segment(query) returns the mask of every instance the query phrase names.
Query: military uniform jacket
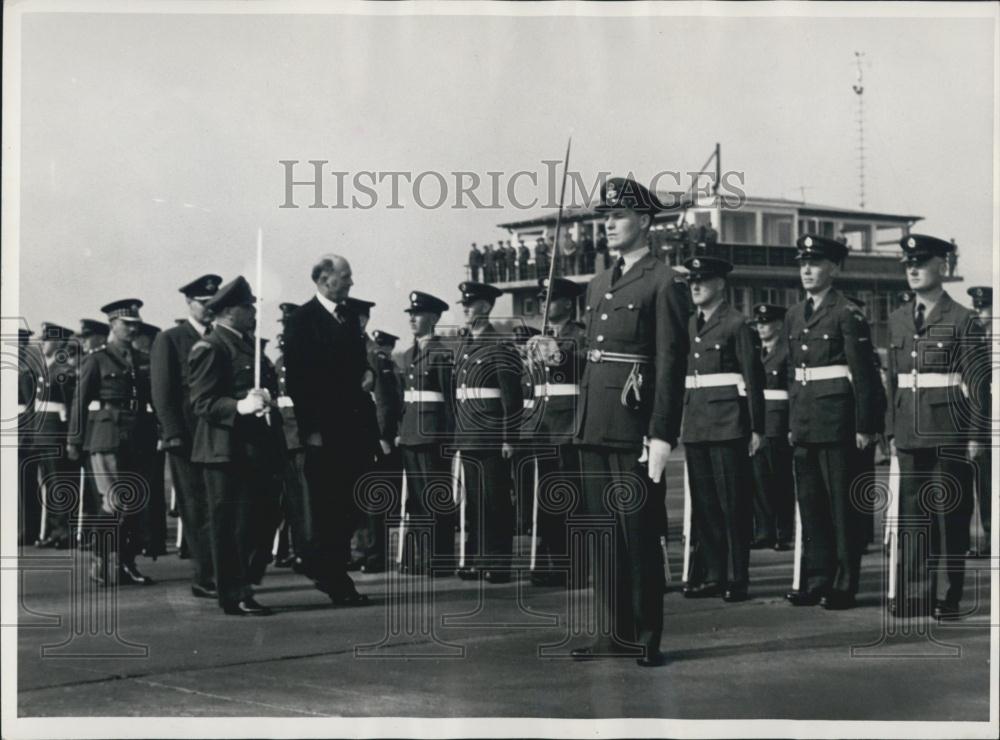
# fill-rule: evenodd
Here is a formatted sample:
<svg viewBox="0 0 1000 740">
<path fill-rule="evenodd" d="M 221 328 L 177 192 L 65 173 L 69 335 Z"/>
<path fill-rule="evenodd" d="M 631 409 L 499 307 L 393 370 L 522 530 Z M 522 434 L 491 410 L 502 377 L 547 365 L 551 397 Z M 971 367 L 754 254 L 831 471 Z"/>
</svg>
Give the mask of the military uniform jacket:
<svg viewBox="0 0 1000 740">
<path fill-rule="evenodd" d="M 373 395 L 375 405 L 379 439 L 392 443 L 398 434 L 400 417 L 402 413 L 403 398 L 397 368 L 389 350 L 377 348 L 369 355 L 369 361 L 374 370 L 375 376 Z"/>
<path fill-rule="evenodd" d="M 36 434 L 64 440 L 68 433 L 68 426 L 77 380 L 77 374 L 75 368 L 64 362 L 55 361 L 49 365 L 41 376 L 36 379 L 37 384 L 34 393 L 34 410 L 38 420 L 35 426 Z"/>
<path fill-rule="evenodd" d="M 932 448 L 944 445 L 964 444 L 971 438 L 989 434 L 989 394 L 976 392 L 972 401 L 965 395 L 965 388 L 978 386 L 990 373 L 988 346 L 984 341 L 980 322 L 976 314 L 958 304 L 945 292 L 927 315 L 922 330 L 914 328 L 914 302 L 906 303 L 889 316 L 890 344 L 888 352 L 886 433 L 893 436 L 898 449 Z M 900 386 L 901 376 L 914 373 L 954 374 L 963 384 L 946 387 L 905 388 Z"/>
<path fill-rule="evenodd" d="M 293 451 L 303 449 L 304 445 L 300 438 L 294 405 L 287 391 L 287 377 L 284 356 L 280 355 L 275 365 L 275 370 L 277 377 L 278 396 L 277 403 L 279 412 L 282 418 L 282 423 L 287 451 Z"/>
<path fill-rule="evenodd" d="M 453 380 L 454 352 L 440 337 L 433 336 L 422 345 L 416 344 L 404 352 L 402 363 L 402 388 L 405 399 L 406 393 L 423 392 L 440 393 L 443 401 L 422 401 L 412 400 L 403 403 L 399 428 L 400 445 L 409 446 L 450 442 L 454 432 L 454 405 L 455 401 Z"/>
<path fill-rule="evenodd" d="M 196 425 L 196 419 L 190 400 L 188 358 L 191 348 L 202 337 L 188 320 L 157 334 L 150 351 L 152 396 L 163 441 L 180 437 L 186 447 L 190 445 Z"/>
<path fill-rule="evenodd" d="M 759 345 L 754 332 L 747 324 L 743 315 L 723 301 L 706 321 L 699 333 L 696 327 L 696 315 L 689 318 L 689 335 L 692 339 L 688 361 L 688 375 L 696 379 L 721 373 L 742 375 L 743 387 L 734 384 L 709 387 L 689 388 L 685 391 L 682 439 L 685 443 L 721 442 L 750 437 L 751 431 L 762 435 L 765 430 L 764 373 L 759 354 Z"/>
<path fill-rule="evenodd" d="M 558 364 L 535 367 L 530 379 L 534 381 L 531 395 L 534 403 L 528 418 L 537 420 L 531 438 L 542 443 L 563 444 L 571 442 L 578 426 L 578 414 L 580 407 L 580 395 L 546 395 L 547 385 L 578 385 L 586 363 L 585 340 L 585 327 L 581 322 L 569 321 L 561 327 L 556 337 L 560 352 Z"/>
<path fill-rule="evenodd" d="M 197 418 L 191 456 L 192 462 L 206 464 L 235 463 L 266 472 L 279 472 L 284 461 L 284 440 L 280 415 L 271 410 L 269 423 L 265 418 L 254 415 L 239 415 L 236 402 L 246 397 L 254 385 L 254 371 L 255 353 L 251 338 L 243 338 L 225 326 L 217 325 L 212 332 L 193 346 L 188 359 L 192 406 Z M 261 387 L 269 389 L 274 399 L 278 393 L 276 375 L 268 359 L 262 355 Z"/>
<path fill-rule="evenodd" d="M 521 385 L 521 361 L 510 341 L 502 336 L 490 323 L 477 337 L 464 327 L 455 340 L 455 367 L 452 393 L 455 397 L 455 430 L 459 443 L 488 444 L 515 442 L 519 435 L 519 426 L 523 418 L 523 399 Z"/>
<path fill-rule="evenodd" d="M 789 429 L 789 402 L 787 398 L 788 384 L 788 345 L 784 336 L 779 336 L 773 347 L 762 359 L 765 378 L 765 391 L 774 391 L 786 393 L 786 398 L 782 399 L 765 398 L 765 437 L 786 439 Z"/>
<path fill-rule="evenodd" d="M 878 428 L 878 401 L 872 375 L 874 367 L 873 352 L 868 324 L 860 309 L 836 290 L 831 289 L 809 320 L 805 319 L 805 301 L 795 303 L 787 312 L 785 324 L 789 345 L 788 375 L 790 407 L 790 428 L 795 444 L 853 443 L 855 433 L 874 434 Z M 820 380 L 795 381 L 796 369 L 847 365 L 851 377 Z"/>
<path fill-rule="evenodd" d="M 585 342 L 591 356 L 596 350 L 639 354 L 649 358 L 640 368 L 642 376 L 638 409 L 624 406 L 621 397 L 632 368 L 630 364 L 587 361 L 581 385 L 580 418 L 575 441 L 579 444 L 628 449 L 640 447 L 644 437 L 657 438 L 675 445 L 680 429 L 688 351 L 687 316 L 679 302 L 671 270 L 649 253 L 640 259 L 611 287 L 612 268 L 596 275 L 588 286 L 584 316 Z"/>
<path fill-rule="evenodd" d="M 90 453 L 106 453 L 118 451 L 124 447 L 134 451 L 147 451 L 152 455 L 156 438 L 155 419 L 152 413 L 149 368 L 149 355 L 141 351 L 123 347 L 117 342 L 109 341 L 105 346 L 85 356 L 81 365 L 77 395 L 72 405 L 69 443 L 80 446 Z"/>
</svg>

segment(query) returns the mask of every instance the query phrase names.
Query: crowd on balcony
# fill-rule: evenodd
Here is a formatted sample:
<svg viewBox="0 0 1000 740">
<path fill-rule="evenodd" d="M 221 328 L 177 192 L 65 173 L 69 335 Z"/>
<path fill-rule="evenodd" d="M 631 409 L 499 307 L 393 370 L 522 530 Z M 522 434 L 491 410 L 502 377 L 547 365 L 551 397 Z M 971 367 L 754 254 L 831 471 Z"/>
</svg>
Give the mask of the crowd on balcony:
<svg viewBox="0 0 1000 740">
<path fill-rule="evenodd" d="M 511 239 L 485 244 L 481 247 L 472 242 L 466 266 L 468 280 L 486 283 L 502 283 L 537 279 L 548 275 L 554 259 L 554 275 L 567 276 L 592 274 L 611 266 L 606 234 L 601 223 L 592 229 L 590 224 L 583 224 L 579 238 L 575 238 L 569 230 L 561 233 L 558 249 L 551 235 L 538 236 L 530 246 L 519 238 L 515 247 Z M 718 238 L 716 230 L 709 225 L 668 224 L 665 228 L 655 229 L 650 233 L 650 245 L 658 255 L 670 258 L 671 264 L 678 264 L 701 248 L 716 245 Z"/>
</svg>

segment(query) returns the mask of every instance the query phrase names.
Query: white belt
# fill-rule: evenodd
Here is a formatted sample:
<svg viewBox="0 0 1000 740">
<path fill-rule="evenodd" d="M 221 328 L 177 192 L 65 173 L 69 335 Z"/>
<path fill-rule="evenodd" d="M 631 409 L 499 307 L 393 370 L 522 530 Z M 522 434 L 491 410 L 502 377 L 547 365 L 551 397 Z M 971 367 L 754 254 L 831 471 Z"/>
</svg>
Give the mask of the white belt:
<svg viewBox="0 0 1000 740">
<path fill-rule="evenodd" d="M 404 390 L 404 403 L 441 403 L 445 402 L 445 398 L 442 392 L 436 391 L 412 390 Z"/>
<path fill-rule="evenodd" d="M 763 391 L 765 400 L 777 401 L 789 399 L 788 391 L 781 389 L 766 389 Z"/>
<path fill-rule="evenodd" d="M 101 410 L 102 406 L 102 402 L 100 400 L 91 401 L 88 405 L 88 411 L 97 411 Z M 151 404 L 147 403 L 145 407 L 146 412 L 150 413 L 154 413 L 154 410 Z"/>
<path fill-rule="evenodd" d="M 25 404 L 18 404 L 17 406 L 17 410 L 18 414 L 26 413 L 27 409 L 27 405 Z"/>
<path fill-rule="evenodd" d="M 897 376 L 899 388 L 911 388 L 915 391 L 919 388 L 940 388 L 957 386 L 961 385 L 961 376 L 957 373 L 913 373 L 905 374 L 901 373 Z"/>
<path fill-rule="evenodd" d="M 461 385 L 456 391 L 456 399 L 463 401 L 470 399 L 478 400 L 493 399 L 498 399 L 502 398 L 501 392 L 499 388 L 469 388 Z"/>
<path fill-rule="evenodd" d="M 546 397 L 553 396 L 572 396 L 580 394 L 580 387 L 576 384 L 545 384 L 537 388 L 543 392 L 538 394 L 536 389 L 536 396 L 542 395 Z"/>
<path fill-rule="evenodd" d="M 745 382 L 742 375 L 738 373 L 721 373 L 697 374 L 685 376 L 685 387 L 689 389 L 695 389 L 715 387 L 736 386 L 739 396 L 746 396 Z"/>
<path fill-rule="evenodd" d="M 66 408 L 65 403 L 49 401 L 38 401 L 35 405 L 35 411 L 39 413 L 57 413 L 64 417 L 66 413 Z"/>
<path fill-rule="evenodd" d="M 278 408 L 293 408 L 294 404 L 291 398 L 286 395 L 282 395 L 277 397 L 277 404 Z"/>
<path fill-rule="evenodd" d="M 800 382 L 804 385 L 811 381 L 817 381 L 844 378 L 851 380 L 851 374 L 848 365 L 830 365 L 832 366 L 808 367 L 799 367 L 795 368 L 795 381 Z"/>
<path fill-rule="evenodd" d="M 526 409 L 533 409 L 535 404 L 535 398 L 524 398 L 523 401 L 523 407 Z"/>
</svg>

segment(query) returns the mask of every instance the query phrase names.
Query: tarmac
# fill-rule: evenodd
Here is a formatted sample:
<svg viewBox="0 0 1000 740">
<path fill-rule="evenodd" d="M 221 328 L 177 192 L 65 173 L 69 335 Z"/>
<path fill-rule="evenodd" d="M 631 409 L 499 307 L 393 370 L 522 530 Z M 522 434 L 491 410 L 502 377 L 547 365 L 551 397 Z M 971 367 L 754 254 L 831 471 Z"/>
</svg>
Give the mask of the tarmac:
<svg viewBox="0 0 1000 740">
<path fill-rule="evenodd" d="M 929 619 L 900 621 L 887 618 L 883 600 L 885 571 L 882 548 L 873 546 L 864 558 L 858 608 L 841 612 L 789 605 L 784 598 L 792 579 L 792 553 L 756 549 L 751 556 L 751 600 L 728 605 L 719 598 L 688 600 L 680 596 L 682 476 L 680 461 L 672 460 L 668 469 L 669 551 L 672 583 L 664 602 L 664 668 L 645 669 L 622 657 L 577 664 L 566 657 L 570 648 L 588 642 L 566 616 L 587 602 L 588 591 L 532 586 L 524 573 L 508 585 L 385 574 L 353 574 L 360 590 L 372 596 L 372 606 L 336 609 L 306 578 L 286 569 L 271 568 L 257 591 L 259 601 L 277 612 L 266 618 L 225 616 L 214 602 L 190 595 L 190 564 L 172 554 L 139 564 L 155 586 L 91 590 L 73 553 L 23 549 L 18 639 L 18 717 L 108 716 L 237 717 L 489 717 L 874 720 L 989 720 L 989 560 L 969 560 L 963 620 L 940 624 Z"/>
</svg>

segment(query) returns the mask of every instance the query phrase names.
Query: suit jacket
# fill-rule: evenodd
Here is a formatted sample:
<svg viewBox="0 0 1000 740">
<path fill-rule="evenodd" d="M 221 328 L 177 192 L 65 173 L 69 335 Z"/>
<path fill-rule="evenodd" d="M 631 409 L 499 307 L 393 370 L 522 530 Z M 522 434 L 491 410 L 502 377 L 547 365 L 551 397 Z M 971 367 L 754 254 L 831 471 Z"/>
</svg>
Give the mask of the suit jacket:
<svg viewBox="0 0 1000 740">
<path fill-rule="evenodd" d="M 531 394 L 534 404 L 522 434 L 526 437 L 545 444 L 564 444 L 572 442 L 579 422 L 580 395 L 554 395 L 546 397 L 544 393 L 545 384 L 579 384 L 586 361 L 585 328 L 581 322 L 569 321 L 561 327 L 556 338 L 561 354 L 557 363 L 536 368 L 531 374 L 533 383 Z"/>
<path fill-rule="evenodd" d="M 777 340 L 773 348 L 762 360 L 765 376 L 765 390 L 788 391 L 788 346 L 785 337 L 781 336 Z M 789 403 L 788 399 L 780 400 L 765 399 L 765 436 L 772 438 L 779 437 L 786 440 L 789 428 Z"/>
<path fill-rule="evenodd" d="M 985 341 L 977 314 L 955 302 L 946 292 L 925 319 L 923 328 L 917 331 L 914 321 L 914 302 L 906 303 L 891 314 L 889 320 L 890 338 L 888 354 L 886 432 L 893 436 L 898 449 L 932 448 L 944 445 L 964 444 L 972 437 L 982 437 L 989 430 L 989 394 L 980 392 L 979 384 L 990 376 L 989 346 Z M 959 386 L 915 389 L 899 387 L 899 375 L 909 375 L 915 370 L 919 373 L 957 373 L 967 388 L 977 388 L 970 399 Z"/>
<path fill-rule="evenodd" d="M 157 334 L 150 351 L 152 396 L 163 440 L 181 438 L 186 448 L 190 447 L 196 424 L 196 418 L 190 401 L 188 358 L 191 348 L 202 337 L 188 320 Z"/>
<path fill-rule="evenodd" d="M 195 343 L 188 357 L 191 400 L 197 419 L 192 448 L 191 462 L 207 464 L 233 463 L 269 473 L 280 472 L 284 459 L 284 440 L 280 414 L 270 411 L 270 420 L 252 415 L 239 415 L 236 404 L 254 387 L 254 348 L 251 340 L 244 338 L 222 326 L 217 326 L 212 333 Z M 261 387 L 267 388 L 275 398 L 278 391 L 273 365 L 262 355 Z"/>
<path fill-rule="evenodd" d="M 373 394 L 375 405 L 379 439 L 393 443 L 398 433 L 403 401 L 399 373 L 390 351 L 386 349 L 377 349 L 369 356 L 369 361 L 375 372 L 375 379 Z"/>
<path fill-rule="evenodd" d="M 284 354 L 288 394 L 294 403 L 300 438 L 304 441 L 313 432 L 322 433 L 324 446 L 337 442 L 347 452 L 364 448 L 366 455 L 371 441 L 366 435 L 364 440 L 359 440 L 359 430 L 370 430 L 375 422 L 368 417 L 373 413 L 372 401 L 361 385 L 365 371 L 369 369 L 365 341 L 357 316 L 345 310 L 342 322 L 334 318 L 315 296 L 290 315 L 284 324 Z"/>
<path fill-rule="evenodd" d="M 688 349 L 687 316 L 679 302 L 672 271 L 652 255 L 644 256 L 612 286 L 612 268 L 599 272 L 588 285 L 583 321 L 586 327 L 586 346 L 591 349 L 646 355 L 650 360 L 640 368 L 643 378 L 639 408 L 634 410 L 623 405 L 620 398 L 631 368 L 628 364 L 587 361 L 581 386 L 580 419 L 575 441 L 579 444 L 628 449 L 640 447 L 644 437 L 657 438 L 675 445 L 680 429 Z"/>
<path fill-rule="evenodd" d="M 685 394 L 682 439 L 685 443 L 721 442 L 750 437 L 751 431 L 762 435 L 765 430 L 764 377 L 756 334 L 747 324 L 743 315 L 723 302 L 706 321 L 701 331 L 697 331 L 697 315 L 690 317 L 688 332 L 692 339 L 688 361 L 688 373 L 692 375 L 705 375 L 719 373 L 736 373 L 743 377 L 746 396 L 740 396 L 736 385 L 687 389 Z"/>
<path fill-rule="evenodd" d="M 877 392 L 873 376 L 874 368 L 873 351 L 868 323 L 860 309 L 835 289 L 831 289 L 809 320 L 805 319 L 805 300 L 795 304 L 788 309 L 785 323 L 789 344 L 788 376 L 790 403 L 790 429 L 796 444 L 852 443 L 855 433 L 875 434 L 879 427 Z M 796 382 L 794 376 L 796 368 L 811 368 L 846 364 L 852 377 L 803 382 Z"/>
<path fill-rule="evenodd" d="M 455 395 L 453 382 L 454 350 L 439 337 L 430 338 L 423 346 L 415 344 L 405 352 L 403 357 L 402 384 L 404 391 L 419 391 L 440 392 L 444 398 L 443 402 L 412 401 L 403 403 L 399 427 L 400 445 L 413 446 L 425 444 L 444 444 L 450 442 L 454 433 L 454 413 Z"/>
<path fill-rule="evenodd" d="M 90 453 L 116 452 L 124 448 L 135 453 L 152 457 L 155 450 L 155 419 L 151 411 L 151 399 L 149 373 L 149 355 L 141 351 L 122 347 L 118 342 L 109 342 L 101 348 L 85 356 L 81 365 L 77 394 L 72 405 L 70 424 L 69 443 L 80 446 Z M 101 407 L 90 411 L 90 404 L 96 402 Z"/>
<path fill-rule="evenodd" d="M 454 394 L 458 395 L 455 405 L 455 431 L 459 443 L 486 444 L 497 444 L 517 441 L 518 429 L 523 417 L 523 398 L 520 380 L 521 362 L 509 339 L 501 334 L 489 323 L 477 338 L 467 329 L 463 328 L 455 340 Z M 500 397 L 480 399 L 461 396 L 465 389 L 481 389 L 499 392 Z"/>
</svg>

